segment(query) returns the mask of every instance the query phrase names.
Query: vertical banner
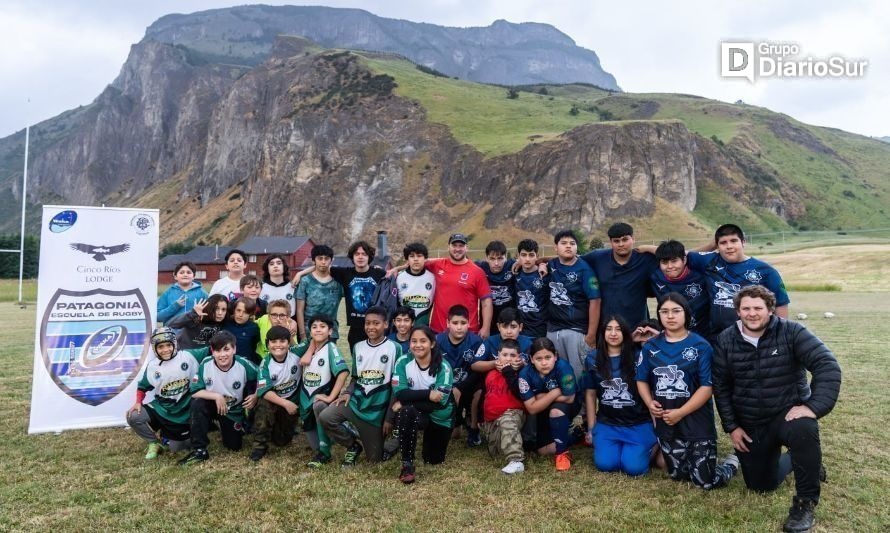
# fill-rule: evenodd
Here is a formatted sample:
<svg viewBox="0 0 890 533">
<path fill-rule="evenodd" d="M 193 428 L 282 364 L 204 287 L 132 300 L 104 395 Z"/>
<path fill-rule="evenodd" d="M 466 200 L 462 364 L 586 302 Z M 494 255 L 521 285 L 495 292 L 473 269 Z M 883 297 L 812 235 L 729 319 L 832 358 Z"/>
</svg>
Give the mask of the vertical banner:
<svg viewBox="0 0 890 533">
<path fill-rule="evenodd" d="M 29 433 L 52 432 L 71 429 L 125 425 L 126 410 L 133 403 L 138 375 L 150 351 L 149 338 L 156 315 L 159 226 L 158 211 L 116 208 L 44 206 L 41 232 L 33 378 Z"/>
</svg>

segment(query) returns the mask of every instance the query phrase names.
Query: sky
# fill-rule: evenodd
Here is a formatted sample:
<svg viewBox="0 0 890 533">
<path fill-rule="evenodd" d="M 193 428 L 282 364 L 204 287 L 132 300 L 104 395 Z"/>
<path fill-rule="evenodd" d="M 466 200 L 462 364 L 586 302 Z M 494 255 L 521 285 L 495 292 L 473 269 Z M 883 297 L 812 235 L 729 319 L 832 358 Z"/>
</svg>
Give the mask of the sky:
<svg viewBox="0 0 890 533">
<path fill-rule="evenodd" d="M 664 92 L 694 94 L 729 102 L 740 100 L 787 114 L 806 123 L 833 127 L 870 136 L 890 136 L 890 37 L 890 3 L 877 0 L 851 0 L 846 2 L 737 0 L 719 2 L 696 0 L 658 1 L 544 0 L 328 0 L 314 5 L 361 8 L 380 16 L 457 27 L 487 26 L 496 20 L 549 23 L 573 39 L 578 45 L 596 52 L 604 69 L 614 75 L 622 89 L 629 92 Z M 116 77 L 129 52 L 130 45 L 139 41 L 152 21 L 168 13 L 185 13 L 244 4 L 240 2 L 197 0 L 134 2 L 103 0 L 80 1 L 4 0 L 0 6 L 0 97 L 0 138 L 80 105 L 88 104 Z M 834 56 L 868 62 L 864 76 L 841 79 L 799 79 L 760 77 L 753 80 L 721 77 L 721 45 L 721 41 L 796 43 L 802 55 L 824 60 Z M 300 4 L 265 0 L 265 4 Z"/>
</svg>

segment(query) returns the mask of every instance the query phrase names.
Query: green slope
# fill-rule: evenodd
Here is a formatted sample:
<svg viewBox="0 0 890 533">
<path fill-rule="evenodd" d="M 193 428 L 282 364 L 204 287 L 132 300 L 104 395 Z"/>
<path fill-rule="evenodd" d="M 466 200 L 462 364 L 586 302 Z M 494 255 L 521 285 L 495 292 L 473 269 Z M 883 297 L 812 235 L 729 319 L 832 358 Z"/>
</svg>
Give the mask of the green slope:
<svg viewBox="0 0 890 533">
<path fill-rule="evenodd" d="M 565 131 L 582 124 L 602 121 L 647 120 L 680 120 L 691 130 L 711 142 L 745 150 L 767 178 L 761 185 L 771 187 L 769 174 L 794 187 L 802 198 L 807 213 L 790 223 L 765 209 L 751 206 L 742 199 L 731 198 L 713 186 L 700 186 L 698 203 L 693 214 L 699 221 L 709 225 L 734 218 L 756 231 L 794 229 L 846 229 L 890 227 L 890 143 L 833 129 L 811 126 L 761 107 L 721 102 L 691 95 L 650 93 L 646 94 L 612 93 L 591 86 L 577 85 L 520 87 L 516 99 L 508 99 L 506 88 L 441 77 L 422 72 L 409 61 L 367 53 L 364 60 L 375 71 L 392 75 L 398 83 L 397 94 L 418 101 L 424 108 L 430 121 L 446 125 L 458 141 L 471 145 L 489 157 L 516 152 L 530 143 L 553 139 Z"/>
</svg>

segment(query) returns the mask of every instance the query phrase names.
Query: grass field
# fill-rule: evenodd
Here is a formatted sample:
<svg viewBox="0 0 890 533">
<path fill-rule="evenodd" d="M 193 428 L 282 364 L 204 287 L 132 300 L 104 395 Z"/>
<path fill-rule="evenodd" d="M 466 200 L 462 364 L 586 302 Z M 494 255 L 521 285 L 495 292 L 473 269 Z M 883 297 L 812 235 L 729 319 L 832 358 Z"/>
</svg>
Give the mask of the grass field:
<svg viewBox="0 0 890 533">
<path fill-rule="evenodd" d="M 35 310 L 0 302 L 2 361 L 0 372 L 0 436 L 5 444 L 0 482 L 0 530 L 120 530 L 124 529 L 273 531 L 278 530 L 502 530 L 573 531 L 645 529 L 663 531 L 777 531 L 787 511 L 794 485 L 789 481 L 773 494 L 759 495 L 746 491 L 740 477 L 723 489 L 706 494 L 687 483 L 670 482 L 660 471 L 635 480 L 594 471 L 587 448 L 575 448 L 576 464 L 570 472 L 557 475 L 548 459 L 531 458 L 524 474 L 507 478 L 497 470 L 502 464 L 478 449 L 468 450 L 462 441 L 453 441 L 446 464 L 438 467 L 418 466 L 418 482 L 409 488 L 397 482 L 398 464 L 362 465 L 350 472 L 333 465 L 314 472 L 303 465 L 311 456 L 302 436 L 288 448 L 275 451 L 259 465 L 250 465 L 244 453 L 223 452 L 214 441 L 211 462 L 188 468 L 177 467 L 169 456 L 145 463 L 143 444 L 129 430 L 115 429 L 73 431 L 27 436 Z M 835 319 L 811 318 L 806 324 L 835 351 L 845 374 L 840 403 L 822 423 L 823 458 L 830 474 L 817 513 L 821 531 L 886 531 L 890 524 L 886 502 L 890 496 L 890 431 L 883 389 L 890 380 L 890 357 L 886 350 L 883 324 L 890 319 L 886 293 L 841 292 L 792 294 L 792 313 L 804 312 L 814 318 L 829 310 L 837 315 Z M 720 455 L 729 451 L 728 440 L 721 434 Z M 335 457 L 339 460 L 344 450 L 336 448 Z"/>
</svg>

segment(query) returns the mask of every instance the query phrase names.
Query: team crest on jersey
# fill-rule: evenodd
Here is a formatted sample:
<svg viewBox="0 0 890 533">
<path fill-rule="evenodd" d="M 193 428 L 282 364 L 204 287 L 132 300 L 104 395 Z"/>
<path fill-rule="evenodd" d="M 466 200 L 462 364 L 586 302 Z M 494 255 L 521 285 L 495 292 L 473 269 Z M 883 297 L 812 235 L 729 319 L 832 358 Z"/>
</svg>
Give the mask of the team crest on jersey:
<svg viewBox="0 0 890 533">
<path fill-rule="evenodd" d="M 638 367 L 643 363 L 643 356 L 642 351 L 640 351 L 636 360 L 635 366 Z"/>
<path fill-rule="evenodd" d="M 155 379 L 160 379 L 162 376 L 161 372 L 159 371 L 155 371 L 154 376 Z"/>
<path fill-rule="evenodd" d="M 319 367 L 323 367 L 325 364 L 325 360 L 323 359 L 319 359 L 317 363 L 317 364 Z"/>
<path fill-rule="evenodd" d="M 657 377 L 656 389 L 655 394 L 668 399 L 673 399 L 681 397 L 689 397 L 690 395 L 687 385 L 683 379 L 685 376 L 685 372 L 681 370 L 675 365 L 667 365 L 669 366 L 656 368 L 652 371 Z"/>
<path fill-rule="evenodd" d="M 209 387 L 213 385 L 213 379 L 209 377 L 208 377 L 204 380 L 206 388 L 207 387 Z"/>
<path fill-rule="evenodd" d="M 543 282 L 541 279 L 537 278 L 532 281 L 532 286 L 537 289 L 539 289 L 543 287 Z"/>
<path fill-rule="evenodd" d="M 633 406 L 635 403 L 626 383 L 620 377 L 601 381 L 600 384 L 603 390 L 602 403 L 615 408 L 622 408 L 626 406 Z"/>
<path fill-rule="evenodd" d="M 551 289 L 550 299 L 555 305 L 564 306 L 570 306 L 571 302 L 566 289 L 562 283 L 556 282 L 550 282 L 550 291 Z"/>
<path fill-rule="evenodd" d="M 571 271 L 567 273 L 566 274 L 566 278 L 567 282 L 572 283 L 576 282 L 578 279 L 578 275 L 575 271 Z"/>
<path fill-rule="evenodd" d="M 384 354 L 382 356 L 381 354 L 380 361 L 381 363 L 385 364 L 387 363 L 389 359 L 388 355 Z"/>
<path fill-rule="evenodd" d="M 188 370 L 188 366 L 189 366 L 187 362 L 183 362 L 180 367 L 182 369 L 180 370 L 186 371 Z"/>
<path fill-rule="evenodd" d="M 682 357 L 688 361 L 692 361 L 696 360 L 698 356 L 698 352 L 697 348 L 693 347 L 686 347 L 682 352 Z"/>
<path fill-rule="evenodd" d="M 702 288 L 700 284 L 696 283 L 691 283 L 686 286 L 684 290 L 685 295 L 690 299 L 694 299 L 702 293 Z"/>
<path fill-rule="evenodd" d="M 741 289 L 741 285 L 720 281 L 713 283 L 717 288 L 717 292 L 713 297 L 713 304 L 720 307 L 733 308 L 733 298 Z"/>
<path fill-rule="evenodd" d="M 460 280 L 461 282 L 465 282 L 468 281 L 469 277 L 469 273 L 465 272 L 462 272 L 460 275 Z"/>
<path fill-rule="evenodd" d="M 529 392 L 530 388 L 530 386 L 526 379 L 520 377 L 518 380 L 518 386 L 520 393 L 525 394 Z"/>
<path fill-rule="evenodd" d="M 430 282 L 426 282 L 424 286 L 426 290 L 431 290 L 433 287 L 431 283 Z"/>
<path fill-rule="evenodd" d="M 233 386 L 233 389 L 237 390 L 241 388 L 241 382 L 239 381 L 235 381 L 232 386 Z"/>
<path fill-rule="evenodd" d="M 403 290 L 406 290 L 408 287 L 407 283 L 403 282 L 404 283 L 399 284 L 399 288 Z"/>
<path fill-rule="evenodd" d="M 407 378 L 408 386 L 408 387 L 412 388 L 414 387 L 414 383 L 412 378 L 410 377 Z"/>
<path fill-rule="evenodd" d="M 358 363 L 362 363 L 363 361 L 363 357 L 361 354 L 357 356 L 356 360 Z"/>
<path fill-rule="evenodd" d="M 550 379 L 547 380 L 545 384 L 545 388 L 549 391 L 555 389 L 559 387 L 559 385 L 556 379 Z"/>
<path fill-rule="evenodd" d="M 759 284 L 762 279 L 762 275 L 759 271 L 755 270 L 747 270 L 744 276 L 747 281 L 753 284 Z"/>
<path fill-rule="evenodd" d="M 463 354 L 463 359 L 465 362 L 469 362 L 473 360 L 475 355 L 473 351 L 471 350 L 466 350 Z M 481 354 L 484 354 L 485 350 L 484 346 L 483 344 L 480 348 Z"/>
<path fill-rule="evenodd" d="M 296 365 L 292 365 L 290 369 L 290 373 L 292 374 L 296 374 L 298 370 L 298 366 Z"/>
<path fill-rule="evenodd" d="M 272 380 L 275 381 L 278 379 L 278 374 L 272 374 L 271 377 Z"/>
<path fill-rule="evenodd" d="M 150 349 L 149 334 L 152 328 L 147 304 L 140 290 L 116 291 L 97 289 L 86 291 L 72 291 L 60 289 L 50 298 L 40 325 L 40 347 L 44 364 L 52 380 L 68 396 L 83 403 L 94 406 L 101 405 L 119 394 L 136 378 Z"/>
<path fill-rule="evenodd" d="M 538 312 L 539 310 L 538 306 L 531 291 L 517 291 L 518 306 L 519 310 L 528 313 L 534 312 Z"/>
</svg>

